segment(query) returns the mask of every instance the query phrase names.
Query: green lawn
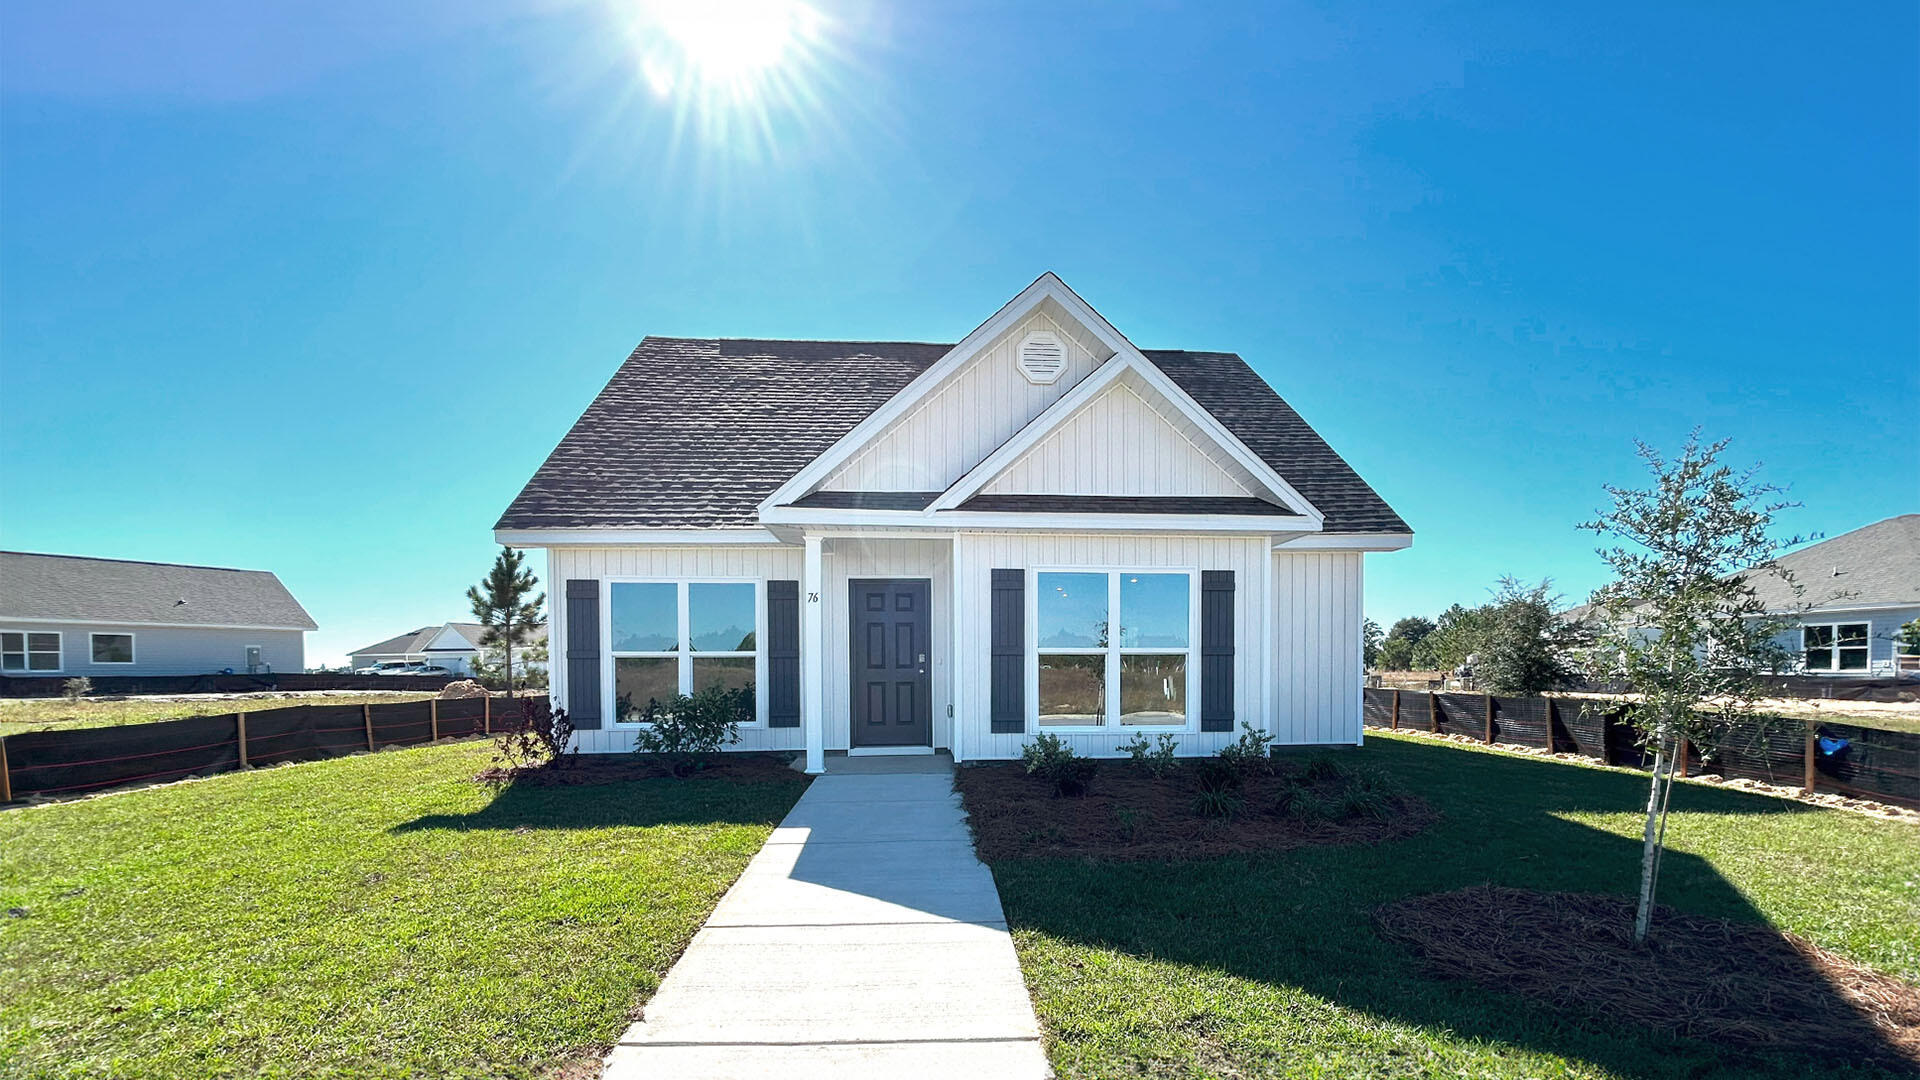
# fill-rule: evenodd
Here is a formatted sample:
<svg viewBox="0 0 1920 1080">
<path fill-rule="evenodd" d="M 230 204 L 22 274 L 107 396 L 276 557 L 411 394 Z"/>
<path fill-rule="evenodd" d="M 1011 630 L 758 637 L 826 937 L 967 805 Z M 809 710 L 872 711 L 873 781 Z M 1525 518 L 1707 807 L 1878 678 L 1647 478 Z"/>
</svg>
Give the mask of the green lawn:
<svg viewBox="0 0 1920 1080">
<path fill-rule="evenodd" d="M 113 700 L 83 699 L 74 703 L 61 698 L 0 699 L 0 735 L 28 731 L 91 728 L 153 722 L 199 716 L 317 704 L 327 705 L 402 702 L 428 699 L 437 695 L 426 692 L 376 692 L 368 693 L 268 693 L 227 698 L 160 702 L 149 698 L 129 698 Z"/>
<path fill-rule="evenodd" d="M 11 1077 L 533 1077 L 557 1059 L 605 1049 L 652 990 L 738 873 L 805 787 L 805 781 L 650 780 L 600 786 L 492 789 L 468 781 L 490 759 L 490 744 L 470 742 L 336 759 L 0 813 L 0 909 L 25 908 L 26 917 L 0 918 L 0 1075 Z"/>
<path fill-rule="evenodd" d="M 1391 900 L 1487 882 L 1526 888 L 1631 894 L 1637 883 L 1638 836 L 1647 783 L 1641 775 L 1370 733 L 1353 759 L 1382 767 L 1442 810 L 1444 818 L 1426 834 L 1372 848 L 1320 848 L 1267 857 L 1178 864 L 1037 860 L 996 863 L 995 873 L 1054 1066 L 1062 1077 L 1714 1077 L 1850 1075 L 1841 1063 L 1796 1057 L 1757 1059 L 1698 1042 L 1618 1028 L 1601 1020 L 1552 1012 L 1515 997 L 1426 977 L 1409 954 L 1374 933 L 1369 912 Z M 1770 922 L 1888 973 L 1920 981 L 1920 827 L 1723 789 L 1683 784 L 1676 792 L 1660 899 L 1681 909 L 1734 919 Z"/>
</svg>

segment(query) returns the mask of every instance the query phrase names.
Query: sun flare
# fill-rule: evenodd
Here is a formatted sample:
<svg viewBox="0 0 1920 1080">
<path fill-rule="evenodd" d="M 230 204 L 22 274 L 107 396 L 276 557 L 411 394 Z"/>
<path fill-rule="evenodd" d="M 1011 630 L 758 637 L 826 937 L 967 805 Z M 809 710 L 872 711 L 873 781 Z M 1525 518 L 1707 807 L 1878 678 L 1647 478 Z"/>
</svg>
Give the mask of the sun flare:
<svg viewBox="0 0 1920 1080">
<path fill-rule="evenodd" d="M 632 25 L 642 73 L 650 89 L 661 98 L 684 95 L 758 101 L 801 74 L 820 44 L 825 19 L 813 8 L 796 0 L 643 0 L 634 7 Z"/>
</svg>

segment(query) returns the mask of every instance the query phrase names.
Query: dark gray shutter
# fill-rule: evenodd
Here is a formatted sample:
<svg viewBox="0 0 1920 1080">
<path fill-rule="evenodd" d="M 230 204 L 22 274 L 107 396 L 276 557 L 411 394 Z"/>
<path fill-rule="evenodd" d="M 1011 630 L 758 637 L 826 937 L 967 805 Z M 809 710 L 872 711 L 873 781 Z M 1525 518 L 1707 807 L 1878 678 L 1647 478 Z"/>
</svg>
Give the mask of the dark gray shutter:
<svg viewBox="0 0 1920 1080">
<path fill-rule="evenodd" d="M 1234 571 L 1201 571 L 1201 730 L 1229 732 L 1234 729 Z"/>
<path fill-rule="evenodd" d="M 1025 571 L 1020 569 L 993 569 L 991 575 L 990 614 L 990 732 L 995 733 L 1025 733 L 1024 677 L 1025 663 L 1024 625 L 1024 589 Z"/>
<path fill-rule="evenodd" d="M 799 582 L 795 580 L 769 580 L 767 584 L 768 722 L 770 727 L 796 727 L 800 725 L 800 641 Z"/>
<path fill-rule="evenodd" d="M 597 579 L 569 579 L 566 583 L 566 639 L 567 711 L 573 726 L 578 729 L 598 729 L 602 727 L 601 698 L 600 586 Z"/>
</svg>

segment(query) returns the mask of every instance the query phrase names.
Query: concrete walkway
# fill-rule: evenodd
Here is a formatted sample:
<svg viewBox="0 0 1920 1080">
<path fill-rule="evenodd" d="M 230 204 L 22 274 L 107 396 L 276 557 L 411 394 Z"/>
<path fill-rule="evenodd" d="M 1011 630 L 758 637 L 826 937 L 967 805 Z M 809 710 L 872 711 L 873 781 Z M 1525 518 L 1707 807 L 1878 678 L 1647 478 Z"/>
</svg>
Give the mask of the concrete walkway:
<svg viewBox="0 0 1920 1080">
<path fill-rule="evenodd" d="M 992 876 L 975 856 L 945 757 L 830 759 L 829 773 L 816 779 L 728 893 L 609 1057 L 603 1080 L 842 1077 L 978 1080 L 1038 1080 L 1050 1075 Z"/>
</svg>

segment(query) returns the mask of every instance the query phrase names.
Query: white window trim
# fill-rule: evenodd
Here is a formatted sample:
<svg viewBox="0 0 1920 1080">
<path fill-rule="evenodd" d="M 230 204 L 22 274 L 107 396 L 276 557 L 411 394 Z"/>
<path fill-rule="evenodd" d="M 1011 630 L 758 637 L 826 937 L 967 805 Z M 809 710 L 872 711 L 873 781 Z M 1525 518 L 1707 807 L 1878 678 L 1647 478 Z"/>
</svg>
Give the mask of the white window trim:
<svg viewBox="0 0 1920 1080">
<path fill-rule="evenodd" d="M 1143 733 L 1198 733 L 1201 706 L 1199 673 L 1200 597 L 1200 570 L 1191 566 L 1151 566 L 1071 565 L 1038 567 L 1027 570 L 1026 585 L 1025 637 L 1029 643 L 1026 659 L 1026 719 L 1030 732 L 1063 735 Z M 1120 578 L 1129 574 L 1184 575 L 1188 577 L 1189 618 L 1187 646 L 1182 650 L 1169 647 L 1125 647 L 1113 642 L 1103 649 L 1072 647 L 1040 647 L 1038 636 L 1039 575 L 1056 573 L 1091 573 L 1107 575 L 1109 622 L 1119 609 Z M 1121 724 L 1120 665 L 1114 657 L 1130 655 L 1167 655 L 1183 652 L 1186 656 L 1186 718 L 1184 724 L 1126 725 Z M 1105 679 L 1106 719 L 1097 725 L 1040 725 L 1039 658 L 1043 655 L 1096 655 L 1106 656 Z"/>
<path fill-rule="evenodd" d="M 1872 668 L 1872 649 L 1873 631 L 1871 621 L 1855 620 L 1841 622 L 1805 623 L 1801 625 L 1802 641 L 1799 658 L 1804 671 L 1828 674 L 1870 673 Z M 1829 666 L 1815 667 L 1806 664 L 1806 655 L 1810 650 L 1807 645 L 1806 630 L 1822 627 L 1830 632 L 1831 644 L 1824 648 L 1828 654 Z M 1840 630 L 1841 626 L 1865 626 L 1867 630 L 1866 642 L 1862 645 L 1848 645 L 1843 647 L 1840 643 Z M 1867 664 L 1859 668 L 1845 668 L 1840 666 L 1840 652 L 1844 649 L 1864 649 L 1867 654 Z"/>
<path fill-rule="evenodd" d="M 0 675 L 11 677 L 45 676 L 65 673 L 64 656 L 64 632 L 55 630 L 35 629 L 31 630 L 10 627 L 0 628 L 0 633 L 15 633 L 23 635 L 22 642 L 22 654 L 24 667 L 17 669 L 8 669 L 0 668 Z M 24 636 L 29 634 L 52 634 L 56 639 L 56 667 L 49 669 L 35 669 L 30 666 L 32 653 L 30 639 Z"/>
<path fill-rule="evenodd" d="M 138 654 L 137 635 L 134 631 L 89 631 L 88 636 L 88 663 L 93 666 L 107 666 L 112 667 L 131 666 L 137 663 Z M 95 658 L 94 639 L 101 636 L 117 637 L 122 636 L 128 637 L 130 658 L 125 661 L 102 661 Z"/>
<path fill-rule="evenodd" d="M 765 582 L 763 578 L 737 577 L 621 576 L 600 579 L 600 619 L 602 703 L 604 722 L 609 729 L 638 730 L 647 726 L 644 722 L 619 720 L 615 687 L 615 661 L 620 658 L 677 658 L 680 692 L 690 692 L 692 663 L 696 656 L 717 658 L 754 656 L 755 719 L 738 725 L 743 729 L 766 728 L 768 717 Z M 611 627 L 612 587 L 617 584 L 670 584 L 678 586 L 676 594 L 678 642 L 687 643 L 690 636 L 689 586 L 696 584 L 748 584 L 754 587 L 754 629 L 756 649 L 750 654 L 740 651 L 719 651 L 695 653 L 688 648 L 671 652 L 616 652 L 612 647 Z"/>
</svg>

